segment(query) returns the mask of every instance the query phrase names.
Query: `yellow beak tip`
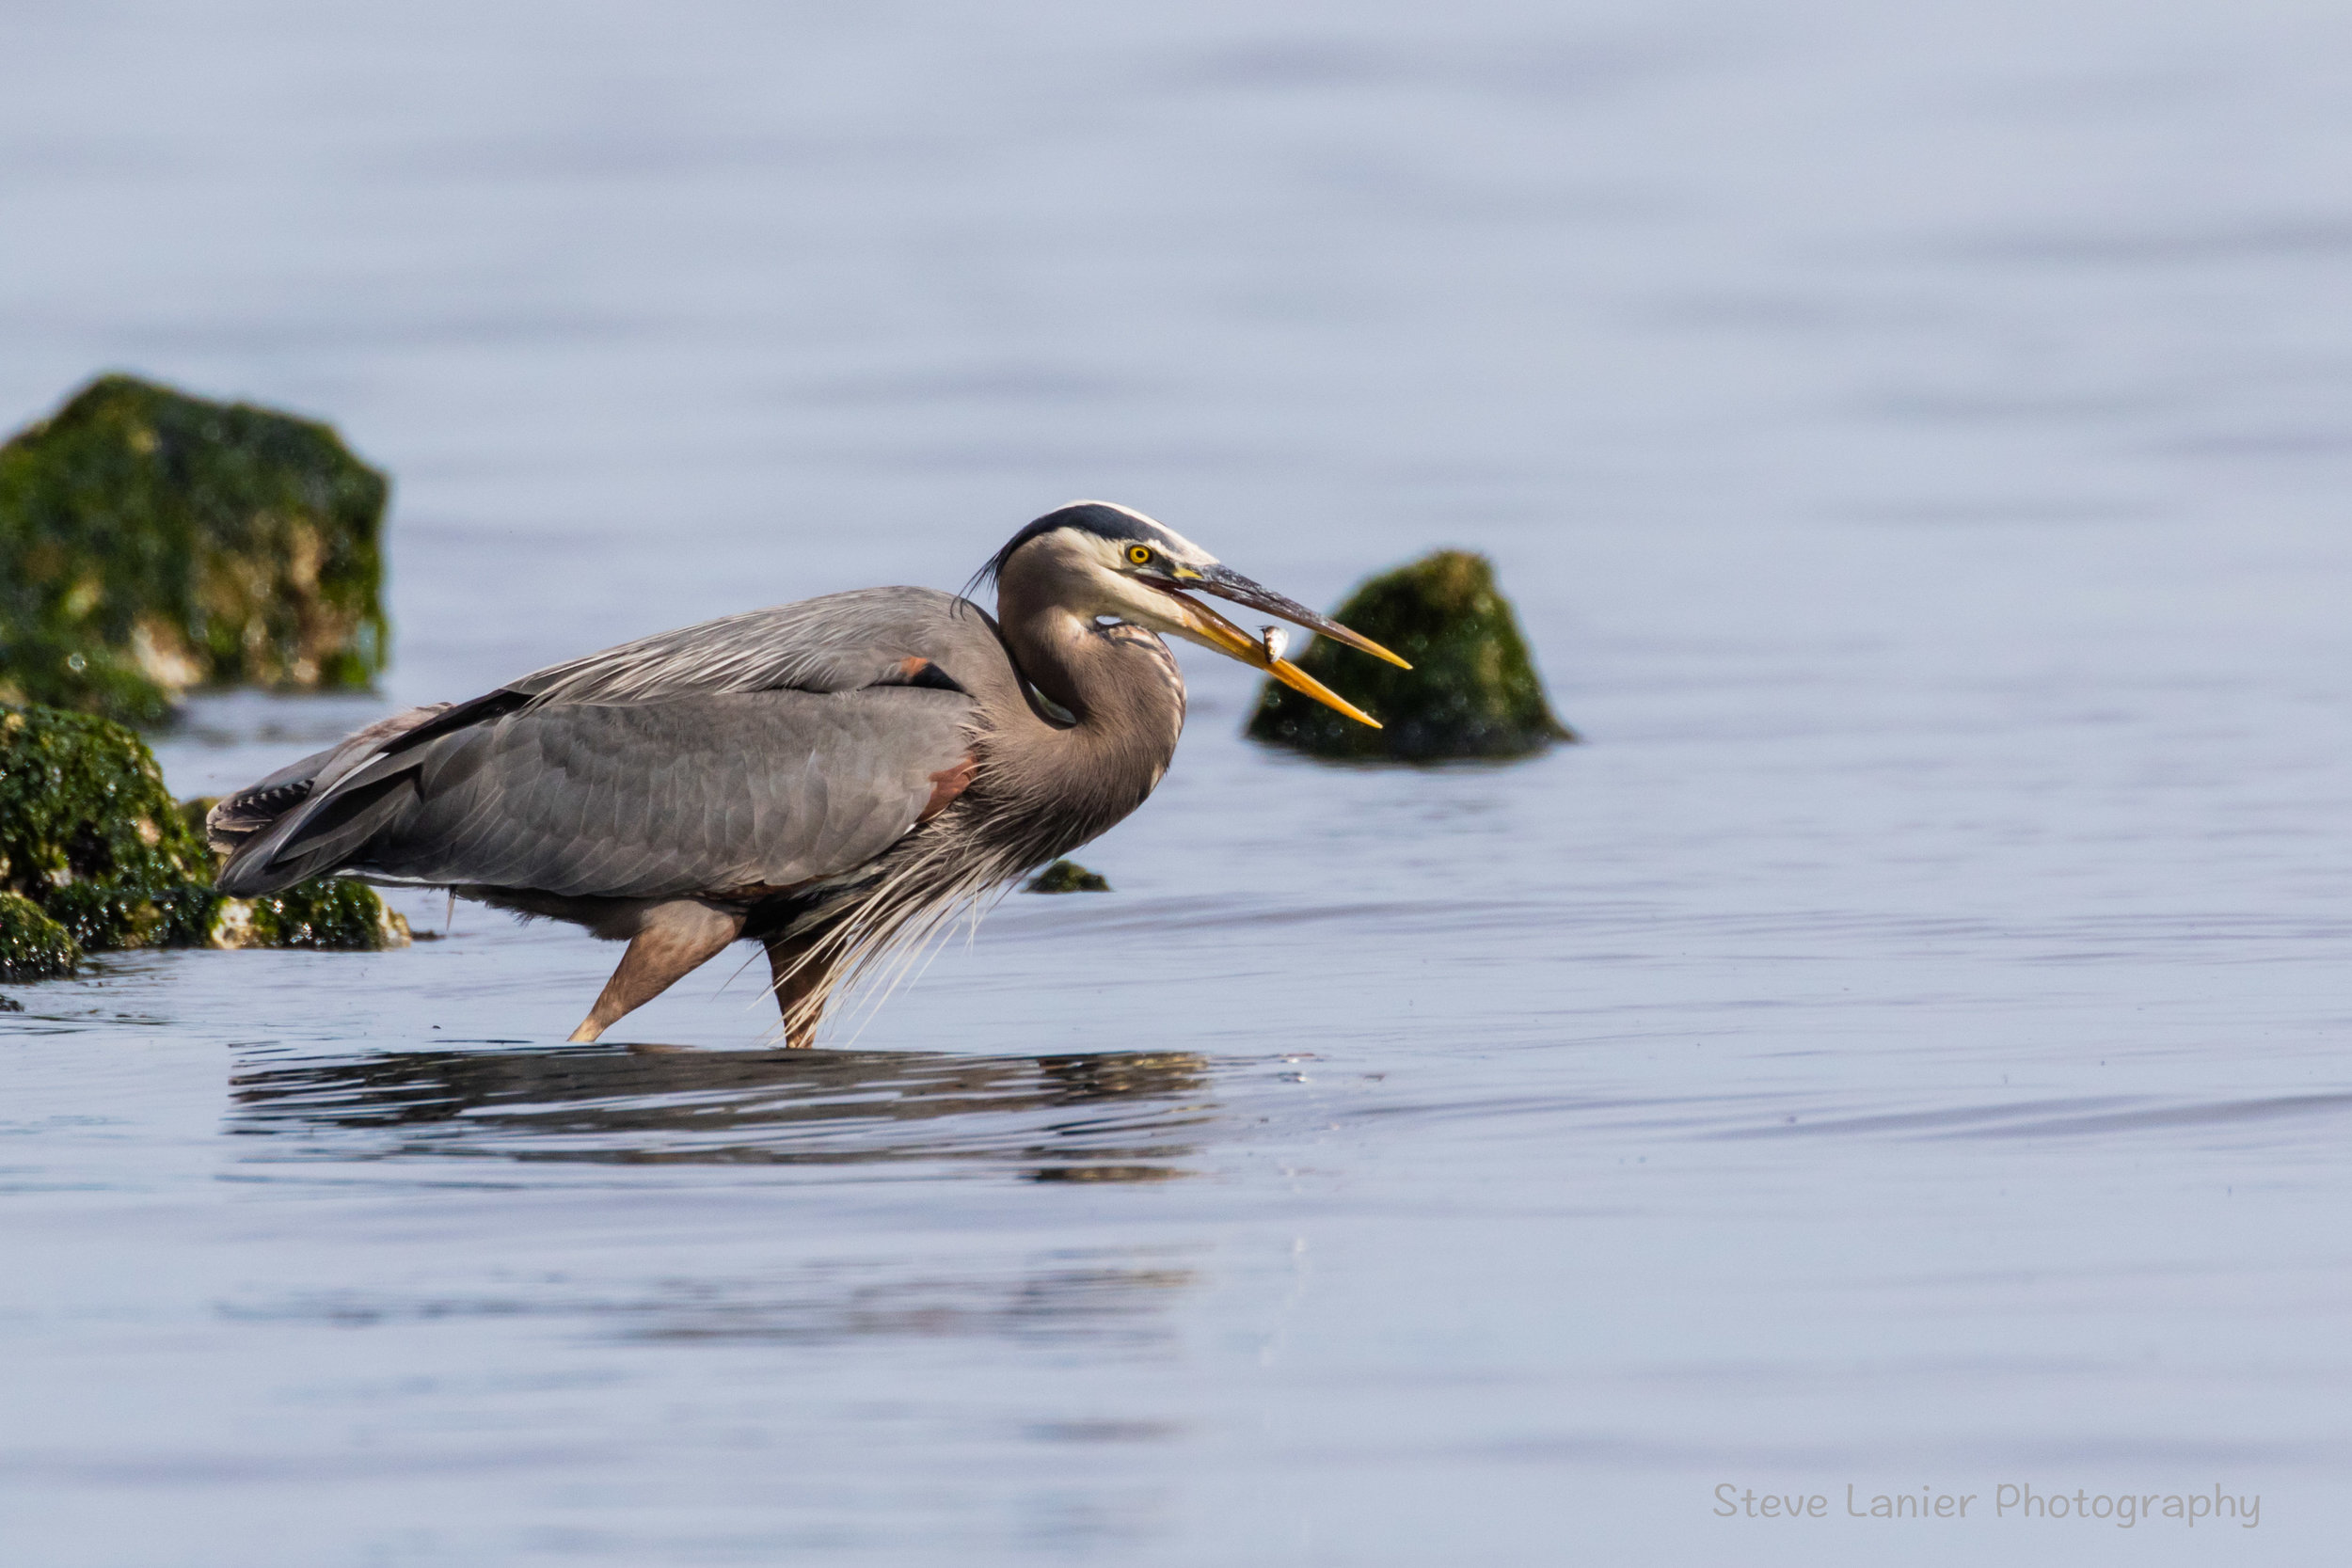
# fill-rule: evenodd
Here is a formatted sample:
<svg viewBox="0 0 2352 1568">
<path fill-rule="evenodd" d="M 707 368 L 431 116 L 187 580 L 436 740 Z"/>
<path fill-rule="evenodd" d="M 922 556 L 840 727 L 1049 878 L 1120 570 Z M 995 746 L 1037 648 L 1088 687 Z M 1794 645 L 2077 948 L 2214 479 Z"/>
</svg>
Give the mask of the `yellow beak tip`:
<svg viewBox="0 0 2352 1568">
<path fill-rule="evenodd" d="M 1294 664 L 1284 659 L 1273 658 L 1263 667 L 1279 681 L 1353 720 L 1379 728 L 1377 721 L 1342 698 Z"/>
</svg>

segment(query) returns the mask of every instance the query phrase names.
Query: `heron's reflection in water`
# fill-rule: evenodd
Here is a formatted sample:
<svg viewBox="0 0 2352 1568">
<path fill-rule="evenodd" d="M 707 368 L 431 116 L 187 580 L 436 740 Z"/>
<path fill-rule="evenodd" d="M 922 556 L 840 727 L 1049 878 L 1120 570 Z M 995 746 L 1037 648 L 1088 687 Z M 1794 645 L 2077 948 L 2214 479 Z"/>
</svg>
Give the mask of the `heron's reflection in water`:
<svg viewBox="0 0 2352 1568">
<path fill-rule="evenodd" d="M 590 1174 L 659 1185 L 716 1166 L 788 1168 L 854 1180 L 859 1173 L 967 1172 L 1050 1180 L 1155 1180 L 1182 1175 L 1212 1106 L 1213 1062 L 1191 1053 L 1119 1053 L 1012 1057 L 797 1050 L 734 1052 L 566 1045 L 562 1047 L 372 1052 L 327 1058 L 248 1055 L 234 1072 L 228 1126 L 248 1162 L 532 1161 L 550 1181 Z M 1049 1246 L 923 1242 L 902 1249 L 818 1227 L 782 1238 L 764 1221 L 741 1232 L 698 1233 L 685 1255 L 545 1233 L 536 1210 L 512 1246 L 478 1255 L 437 1248 L 426 1288 L 340 1287 L 230 1299 L 220 1309 L 230 1319 L 469 1331 L 466 1325 L 545 1318 L 628 1343 L 831 1343 L 882 1338 L 1087 1345 L 1094 1354 L 1158 1354 L 1168 1339 L 1168 1306 L 1195 1280 L 1187 1246 L 1099 1246 L 1075 1234 Z"/>
<path fill-rule="evenodd" d="M 868 1162 L 961 1161 L 1017 1168 L 1037 1180 L 1152 1180 L 1186 1174 L 1179 1162 L 1195 1152 L 1185 1134 L 1212 1118 L 1209 1059 L 1185 1052 L 980 1057 L 925 1053 L 785 1050 L 722 1052 L 645 1047 L 567 1046 L 555 1049 L 398 1052 L 276 1062 L 249 1060 L 233 1076 L 230 1132 L 274 1140 L 252 1152 L 261 1158 L 358 1159 L 462 1157 L 637 1164 L 847 1164 Z"/>
</svg>

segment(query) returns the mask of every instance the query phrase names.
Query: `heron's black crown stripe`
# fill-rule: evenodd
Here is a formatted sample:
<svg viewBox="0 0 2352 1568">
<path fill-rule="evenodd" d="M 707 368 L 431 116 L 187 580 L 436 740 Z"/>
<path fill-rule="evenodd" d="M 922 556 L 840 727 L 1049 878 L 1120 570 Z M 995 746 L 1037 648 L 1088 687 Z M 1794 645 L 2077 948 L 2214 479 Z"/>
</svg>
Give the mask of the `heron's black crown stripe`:
<svg viewBox="0 0 2352 1568">
<path fill-rule="evenodd" d="M 1169 543 L 1164 528 L 1120 508 L 1097 502 L 1084 502 L 1066 506 L 1041 516 L 1023 529 L 993 556 L 975 578 L 974 585 L 995 581 L 1015 551 L 1039 535 L 1067 528 L 1114 541 L 1140 541 L 1165 546 Z"/>
</svg>

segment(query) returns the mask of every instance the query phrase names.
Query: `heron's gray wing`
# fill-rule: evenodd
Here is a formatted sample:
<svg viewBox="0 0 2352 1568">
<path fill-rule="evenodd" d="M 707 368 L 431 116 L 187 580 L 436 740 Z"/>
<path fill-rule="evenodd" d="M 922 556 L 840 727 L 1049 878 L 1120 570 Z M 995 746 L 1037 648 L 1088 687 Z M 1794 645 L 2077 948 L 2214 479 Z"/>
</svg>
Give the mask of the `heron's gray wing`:
<svg viewBox="0 0 2352 1568">
<path fill-rule="evenodd" d="M 894 685 L 829 694 L 788 690 L 691 696 L 663 701 L 526 707 L 375 756 L 224 870 L 225 890 L 260 891 L 305 877 L 343 869 L 421 882 L 523 888 L 567 896 L 655 897 L 785 888 L 856 869 L 914 828 L 942 783 L 967 760 L 973 701 L 953 691 Z"/>
<path fill-rule="evenodd" d="M 230 798 L 209 823 L 218 846 L 233 851 L 218 880 L 225 891 L 244 895 L 272 891 L 306 877 L 356 864 L 351 858 L 423 804 L 424 753 L 471 755 L 474 743 L 455 744 L 465 735 L 494 732 L 523 714 L 551 716 L 574 705 L 610 710 L 719 695 L 841 695 L 879 689 L 936 690 L 965 703 L 1020 701 L 1018 677 L 989 617 L 974 604 L 932 589 L 887 588 L 857 591 L 740 614 L 650 638 L 542 670 L 466 703 L 402 715 Z"/>
<path fill-rule="evenodd" d="M 975 691 L 1010 667 L 989 616 L 968 601 L 935 590 L 898 587 L 859 590 L 741 613 L 656 635 L 534 672 L 505 687 L 540 704 L 644 701 L 697 692 L 741 692 L 785 689 L 826 692 L 851 690 L 882 684 L 930 684 Z"/>
</svg>

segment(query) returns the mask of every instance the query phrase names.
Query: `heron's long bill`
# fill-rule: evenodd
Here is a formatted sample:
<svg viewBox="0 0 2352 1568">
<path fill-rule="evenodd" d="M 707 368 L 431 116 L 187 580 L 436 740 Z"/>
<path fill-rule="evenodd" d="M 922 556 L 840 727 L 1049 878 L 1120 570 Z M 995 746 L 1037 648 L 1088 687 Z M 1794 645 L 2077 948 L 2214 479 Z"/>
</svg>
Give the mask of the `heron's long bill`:
<svg viewBox="0 0 2352 1568">
<path fill-rule="evenodd" d="M 1288 660 L 1276 656 L 1267 645 L 1196 598 L 1154 583 L 1184 608 L 1193 639 L 1241 662 L 1267 672 L 1274 678 L 1352 719 L 1375 728 L 1382 728 L 1378 721 L 1350 704 Z M 1316 615 L 1314 623 L 1406 668 L 1401 659 L 1344 628 Z M 1286 605 L 1291 602 L 1267 593 L 1265 597 Z"/>
<path fill-rule="evenodd" d="M 1258 609 L 1376 657 L 1403 670 L 1412 666 L 1394 653 L 1333 620 L 1268 589 L 1220 564 L 1206 569 L 1198 584 L 1186 584 L 1229 600 Z"/>
</svg>

